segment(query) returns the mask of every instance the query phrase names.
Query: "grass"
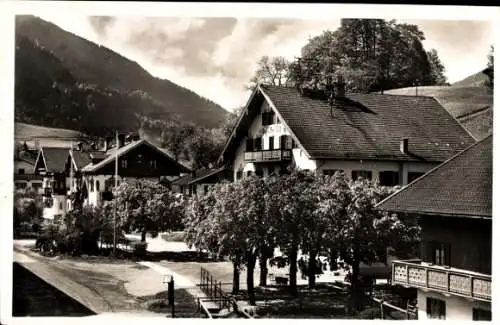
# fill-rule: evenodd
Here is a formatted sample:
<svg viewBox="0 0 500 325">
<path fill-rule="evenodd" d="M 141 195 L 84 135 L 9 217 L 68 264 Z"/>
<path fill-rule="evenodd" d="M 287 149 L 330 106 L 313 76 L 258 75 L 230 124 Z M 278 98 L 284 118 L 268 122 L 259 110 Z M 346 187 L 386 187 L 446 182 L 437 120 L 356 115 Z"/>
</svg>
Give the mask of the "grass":
<svg viewBox="0 0 500 325">
<path fill-rule="evenodd" d="M 185 233 L 182 231 L 174 231 L 162 234 L 161 233 L 161 238 L 166 241 L 173 242 L 184 242 Z"/>
<path fill-rule="evenodd" d="M 47 127 L 29 124 L 17 122 L 15 122 L 15 138 L 24 139 L 28 139 L 34 137 L 38 137 L 45 138 L 43 137 L 52 138 L 77 138 L 83 134 L 77 131 L 73 130 L 57 128 Z"/>
<path fill-rule="evenodd" d="M 184 289 L 174 289 L 175 311 L 175 318 L 196 318 L 200 316 L 197 310 L 197 300 Z M 168 291 L 163 291 L 153 295 L 137 297 L 136 299 L 144 306 L 144 308 L 152 312 L 171 315 L 171 305 L 168 304 Z"/>
</svg>

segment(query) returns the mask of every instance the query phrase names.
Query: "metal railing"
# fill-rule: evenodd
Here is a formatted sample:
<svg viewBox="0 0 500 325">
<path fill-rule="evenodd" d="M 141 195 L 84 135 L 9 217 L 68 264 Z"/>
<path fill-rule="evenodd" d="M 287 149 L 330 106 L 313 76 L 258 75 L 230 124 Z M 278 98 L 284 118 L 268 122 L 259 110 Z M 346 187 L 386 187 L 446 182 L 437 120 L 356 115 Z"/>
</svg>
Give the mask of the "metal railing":
<svg viewBox="0 0 500 325">
<path fill-rule="evenodd" d="M 289 149 L 275 149 L 273 150 L 247 151 L 245 152 L 244 159 L 247 162 L 266 162 L 275 161 L 290 160 L 292 157 L 292 151 Z"/>
<path fill-rule="evenodd" d="M 392 280 L 394 284 L 399 284 L 412 287 L 428 289 L 450 294 L 471 298 L 484 301 L 491 301 L 491 275 L 481 274 L 475 272 L 436 265 L 424 264 L 419 260 L 414 260 L 410 261 L 394 261 L 392 267 Z"/>
</svg>

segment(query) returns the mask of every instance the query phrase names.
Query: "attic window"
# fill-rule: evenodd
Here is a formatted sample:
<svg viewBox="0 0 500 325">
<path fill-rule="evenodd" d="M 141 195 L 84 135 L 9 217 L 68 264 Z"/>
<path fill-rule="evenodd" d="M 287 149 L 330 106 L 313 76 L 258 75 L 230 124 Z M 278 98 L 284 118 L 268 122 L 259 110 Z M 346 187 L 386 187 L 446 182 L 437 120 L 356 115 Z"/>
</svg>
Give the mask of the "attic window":
<svg viewBox="0 0 500 325">
<path fill-rule="evenodd" d="M 121 161 L 121 167 L 123 168 L 127 168 L 127 161 L 128 160 L 124 159 L 122 160 Z"/>
</svg>

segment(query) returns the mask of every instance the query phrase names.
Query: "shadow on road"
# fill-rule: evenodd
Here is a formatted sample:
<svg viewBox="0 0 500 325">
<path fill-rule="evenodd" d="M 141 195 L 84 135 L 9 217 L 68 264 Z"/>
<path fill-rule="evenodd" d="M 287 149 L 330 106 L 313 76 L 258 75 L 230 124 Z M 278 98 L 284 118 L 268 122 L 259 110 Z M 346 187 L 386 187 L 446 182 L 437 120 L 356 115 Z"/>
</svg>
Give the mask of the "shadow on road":
<svg viewBox="0 0 500 325">
<path fill-rule="evenodd" d="M 47 283 L 17 263 L 13 263 L 13 317 L 34 316 L 50 317 L 59 316 L 67 317 L 74 316 L 87 316 L 96 315 L 91 310 Z"/>
</svg>

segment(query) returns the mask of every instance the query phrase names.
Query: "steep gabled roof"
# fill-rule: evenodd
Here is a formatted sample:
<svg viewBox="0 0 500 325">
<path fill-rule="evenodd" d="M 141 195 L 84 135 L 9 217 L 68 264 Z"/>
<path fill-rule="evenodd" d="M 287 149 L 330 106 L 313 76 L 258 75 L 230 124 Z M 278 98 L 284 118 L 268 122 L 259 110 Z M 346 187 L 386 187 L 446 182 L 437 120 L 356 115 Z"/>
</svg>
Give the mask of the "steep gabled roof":
<svg viewBox="0 0 500 325">
<path fill-rule="evenodd" d="M 376 208 L 394 212 L 453 216 L 492 218 L 492 171 L 493 137 L 490 135 L 451 158 L 379 203 Z"/>
<path fill-rule="evenodd" d="M 70 150 L 70 155 L 72 155 L 73 162 L 76 169 L 76 170 L 80 170 L 84 167 L 91 163 L 91 157 L 89 152 Z"/>
<path fill-rule="evenodd" d="M 60 173 L 64 172 L 69 152 L 69 148 L 53 147 L 42 147 L 39 152 L 35 166 L 35 170 L 42 159 L 45 167 L 45 171 L 49 173 Z"/>
<path fill-rule="evenodd" d="M 133 149 L 138 147 L 141 145 L 146 145 L 152 148 L 165 157 L 173 162 L 179 166 L 179 168 L 185 172 L 189 172 L 188 168 L 176 161 L 169 155 L 165 152 L 157 147 L 155 145 L 144 139 L 142 139 L 137 141 L 131 142 L 118 149 L 114 148 L 106 152 L 106 158 L 94 165 L 90 165 L 85 166 L 82 170 L 84 172 L 95 172 L 106 165 L 115 160 L 116 156 L 120 157 Z"/>
</svg>

